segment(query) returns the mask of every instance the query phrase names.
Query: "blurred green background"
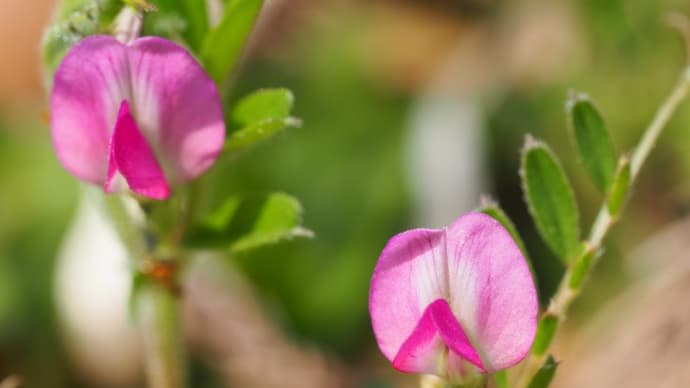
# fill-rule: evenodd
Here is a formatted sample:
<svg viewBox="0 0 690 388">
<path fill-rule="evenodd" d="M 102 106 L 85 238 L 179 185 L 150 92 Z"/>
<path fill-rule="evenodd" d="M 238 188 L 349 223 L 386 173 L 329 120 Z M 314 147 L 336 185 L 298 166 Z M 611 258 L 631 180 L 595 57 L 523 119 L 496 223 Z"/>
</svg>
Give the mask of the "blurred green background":
<svg viewBox="0 0 690 388">
<path fill-rule="evenodd" d="M 233 258 L 232 264 L 250 280 L 269 316 L 290 341 L 320 349 L 354 375 L 355 386 L 396 386 L 413 380 L 390 371 L 374 345 L 367 314 L 368 280 L 379 253 L 390 235 L 421 223 L 414 210 L 420 206 L 410 186 L 415 183 L 408 170 L 410 113 L 435 80 L 450 92 L 469 97 L 481 112 L 482 157 L 487 168 L 483 184 L 519 226 L 534 261 L 542 300 L 547 301 L 563 270 L 538 238 L 523 204 L 517 171 L 521 144 L 527 132 L 547 140 L 560 156 L 576 188 L 585 228 L 602 200 L 574 158 L 564 116 L 564 100 L 570 87 L 589 93 L 602 111 L 619 151 L 632 147 L 680 72 L 685 55 L 681 37 L 664 23 L 667 11 L 690 11 L 690 6 L 683 0 L 637 1 L 611 0 L 560 1 L 537 0 L 319 1 L 269 1 L 232 93 L 239 96 L 260 87 L 289 87 L 296 96 L 295 115 L 304 121 L 303 127 L 289 131 L 225 169 L 213 173 L 216 184 L 243 191 L 281 190 L 299 197 L 305 208 L 304 225 L 316 232 L 316 238 L 285 243 Z M 54 294 L 55 255 L 77 204 L 79 183 L 60 168 L 52 150 L 47 122 L 47 106 L 39 76 L 38 39 L 53 7 L 52 1 L 6 1 L 0 5 L 0 160 L 0 377 L 19 374 L 27 387 L 81 387 L 102 385 L 86 382 L 66 355 Z M 627 283 L 623 254 L 657 228 L 690 212 L 690 110 L 686 105 L 672 121 L 642 173 L 624 222 L 616 229 L 584 302 L 576 306 L 575 322 Z M 191 372 L 194 387 L 222 386 L 220 380 L 199 360 Z"/>
</svg>

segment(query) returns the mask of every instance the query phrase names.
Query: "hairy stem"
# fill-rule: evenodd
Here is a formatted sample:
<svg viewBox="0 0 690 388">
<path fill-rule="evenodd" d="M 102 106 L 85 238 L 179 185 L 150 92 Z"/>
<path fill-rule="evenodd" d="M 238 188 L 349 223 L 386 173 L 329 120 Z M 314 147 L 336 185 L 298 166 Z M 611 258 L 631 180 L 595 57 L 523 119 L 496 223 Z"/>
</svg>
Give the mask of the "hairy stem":
<svg viewBox="0 0 690 388">
<path fill-rule="evenodd" d="M 590 230 L 590 234 L 584 243 L 582 251 L 578 258 L 569 265 L 549 306 L 540 319 L 538 333 L 533 347 L 525 363 L 516 387 L 521 388 L 527 388 L 540 368 L 544 365 L 551 341 L 560 324 L 565 320 L 567 312 L 570 306 L 580 293 L 585 280 L 591 272 L 600 254 L 603 241 L 611 227 L 618 221 L 620 214 L 612 214 L 606 200 L 605 200 Z M 641 168 L 651 151 L 662 131 L 679 105 L 690 92 L 690 65 L 684 70 L 674 89 L 657 111 L 652 121 L 645 131 L 640 141 L 633 151 L 630 162 L 630 187 L 635 181 Z"/>
</svg>

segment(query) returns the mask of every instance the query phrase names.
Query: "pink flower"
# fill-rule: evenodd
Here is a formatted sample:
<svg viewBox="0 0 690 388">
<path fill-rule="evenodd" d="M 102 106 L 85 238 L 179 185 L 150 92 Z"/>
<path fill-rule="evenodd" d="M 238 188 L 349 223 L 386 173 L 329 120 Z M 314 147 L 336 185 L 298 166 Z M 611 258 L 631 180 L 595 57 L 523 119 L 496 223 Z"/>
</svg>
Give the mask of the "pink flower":
<svg viewBox="0 0 690 388">
<path fill-rule="evenodd" d="M 490 373 L 513 366 L 522 360 L 529 351 L 536 331 L 538 308 L 537 295 L 529 268 L 520 250 L 508 232 L 494 219 L 481 213 L 468 213 L 443 230 L 415 229 L 398 234 L 391 239 L 383 251 L 376 266 L 371 283 L 369 307 L 373 328 L 379 347 L 395 368 L 403 372 L 435 374 L 445 378 L 461 378 L 471 373 Z"/>
<path fill-rule="evenodd" d="M 106 192 L 120 192 L 127 187 L 136 194 L 155 199 L 166 199 L 170 194 L 171 188 L 197 177 L 212 165 L 222 149 L 225 135 L 222 108 L 216 87 L 197 62 L 181 47 L 170 41 L 155 37 L 139 38 L 126 46 L 109 36 L 92 36 L 81 41 L 68 52 L 56 71 L 51 98 L 51 123 L 53 142 L 62 165 L 78 179 L 103 186 Z"/>
</svg>

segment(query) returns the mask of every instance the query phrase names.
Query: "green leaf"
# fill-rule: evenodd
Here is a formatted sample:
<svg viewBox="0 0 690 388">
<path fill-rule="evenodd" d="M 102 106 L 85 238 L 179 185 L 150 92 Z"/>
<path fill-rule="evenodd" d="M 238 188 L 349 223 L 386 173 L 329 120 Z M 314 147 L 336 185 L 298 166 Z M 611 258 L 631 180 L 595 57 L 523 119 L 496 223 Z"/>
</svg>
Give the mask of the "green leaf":
<svg viewBox="0 0 690 388">
<path fill-rule="evenodd" d="M 300 120 L 291 117 L 283 119 L 268 119 L 252 124 L 231 134 L 224 146 L 224 153 L 231 156 L 250 149 L 256 145 L 273 137 L 286 128 L 291 127 L 297 127 L 301 125 Z"/>
<path fill-rule="evenodd" d="M 238 101 L 232 113 L 232 121 L 243 128 L 232 133 L 225 144 L 224 152 L 232 156 L 249 149 L 260 143 L 273 137 L 286 128 L 300 126 L 301 122 L 297 119 L 290 116 L 294 99 L 293 94 L 287 89 L 278 88 L 274 89 L 262 89 L 252 93 Z"/>
<path fill-rule="evenodd" d="M 275 88 L 273 89 L 260 89 L 239 100 L 235 106 L 232 113 L 232 120 L 240 126 L 244 126 L 268 119 L 283 119 L 289 117 L 294 101 L 294 96 L 290 90 L 282 88 Z"/>
<path fill-rule="evenodd" d="M 579 232 L 577 207 L 571 186 L 559 162 L 547 145 L 528 136 L 522 153 L 521 172 L 523 189 L 529 210 L 543 239 L 558 257 L 566 263 L 574 259 L 579 252 Z"/>
<path fill-rule="evenodd" d="M 198 225 L 192 227 L 185 240 L 187 246 L 201 248 L 225 247 L 234 253 L 243 251 L 297 237 L 310 237 L 314 234 L 301 226 L 302 220 L 302 208 L 298 200 L 291 196 L 281 193 L 273 193 L 267 195 L 245 196 L 237 195 L 229 198 L 218 208 L 205 217 Z"/>
<path fill-rule="evenodd" d="M 145 32 L 155 35 L 161 35 L 171 38 L 175 38 L 175 35 L 181 36 L 188 45 L 194 52 L 198 52 L 208 31 L 208 17 L 206 9 L 206 2 L 201 0 L 153 0 L 157 9 L 155 12 L 147 13 L 144 19 L 144 28 Z"/>
<path fill-rule="evenodd" d="M 218 26 L 208 32 L 202 44 L 200 56 L 205 68 L 213 79 L 219 84 L 226 80 L 235 66 L 245 46 L 258 15 L 264 0 L 231 0 L 226 4 L 224 13 Z"/>
<path fill-rule="evenodd" d="M 549 356 L 545 363 L 539 370 L 530 383 L 529 388 L 547 388 L 550 384 L 556 371 L 558 364 L 551 355 Z"/>
<path fill-rule="evenodd" d="M 600 114 L 586 94 L 573 94 L 567 104 L 568 117 L 573 133 L 579 158 L 591 177 L 594 183 L 601 192 L 607 192 L 613 180 L 616 171 L 617 159 L 616 152 L 604 122 Z"/>
</svg>

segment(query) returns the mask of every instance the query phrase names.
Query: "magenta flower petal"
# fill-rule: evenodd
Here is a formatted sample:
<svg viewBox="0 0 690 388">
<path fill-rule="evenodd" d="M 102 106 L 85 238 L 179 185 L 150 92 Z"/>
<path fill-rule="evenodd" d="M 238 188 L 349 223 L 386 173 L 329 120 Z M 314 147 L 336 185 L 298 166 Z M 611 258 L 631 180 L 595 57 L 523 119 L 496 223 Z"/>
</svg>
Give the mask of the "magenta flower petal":
<svg viewBox="0 0 690 388">
<path fill-rule="evenodd" d="M 66 169 L 80 179 L 92 183 L 103 185 L 108 177 L 109 141 L 115 128 L 121 103 L 128 100 L 132 121 L 152 151 L 158 166 L 164 171 L 167 182 L 174 186 L 194 178 L 202 173 L 212 165 L 223 147 L 225 130 L 220 100 L 214 83 L 204 72 L 200 65 L 180 46 L 164 39 L 153 37 L 141 38 L 126 46 L 109 36 L 92 36 L 81 41 L 68 52 L 56 72 L 51 99 L 51 125 L 54 145 L 61 162 Z"/>
<path fill-rule="evenodd" d="M 484 370 L 481 359 L 458 322 L 446 301 L 439 298 L 428 306 L 413 332 L 402 345 L 393 362 L 393 366 L 397 369 L 404 372 L 414 372 L 437 373 L 439 366 L 439 356 L 443 350 L 444 345 L 453 350 L 454 354 Z"/>
<path fill-rule="evenodd" d="M 160 148 L 162 163 L 173 183 L 181 183 L 197 177 L 212 165 L 222 150 L 225 137 L 224 119 L 220 100 L 215 84 L 185 49 L 170 41 L 155 37 L 146 37 L 135 40 L 128 49 L 132 80 L 132 94 L 135 102 L 135 118 L 149 139 Z"/>
<path fill-rule="evenodd" d="M 95 36 L 83 40 L 72 48 L 66 56 L 56 72 L 51 99 L 51 126 L 53 142 L 59 159 L 65 168 L 79 179 L 96 184 L 103 184 L 106 177 L 109 135 L 113 130 L 120 104 L 126 98 L 125 91 L 128 80 L 126 47 L 109 36 Z"/>
<path fill-rule="evenodd" d="M 460 375 L 464 372 L 452 369 L 463 368 L 462 360 L 475 366 L 479 372 L 500 370 L 512 366 L 524 358 L 530 348 L 536 329 L 538 306 L 535 287 L 527 264 L 520 250 L 505 229 L 490 217 L 480 213 L 469 213 L 444 230 L 417 229 L 401 233 L 390 240 L 380 257 L 372 278 L 369 307 L 375 336 L 382 352 L 398 369 L 408 372 Z M 441 365 L 444 348 L 450 352 L 445 365 Z"/>
<path fill-rule="evenodd" d="M 444 295 L 443 275 L 444 249 L 445 237 L 442 230 L 415 229 L 398 234 L 391 239 L 383 250 L 373 274 L 370 291 L 369 307 L 374 333 L 381 351 L 390 361 L 394 360 L 403 345 L 418 325 L 425 311 L 430 304 Z"/>
<path fill-rule="evenodd" d="M 151 148 L 141 133 L 130 112 L 128 103 L 125 99 L 122 103 L 110 144 L 110 153 L 108 174 L 105 185 L 106 193 L 111 191 L 118 172 L 121 173 L 132 191 L 143 196 L 155 199 L 166 199 L 171 193 L 163 171 L 157 162 Z"/>
<path fill-rule="evenodd" d="M 480 347 L 479 352 L 488 363 L 487 369 L 500 370 L 513 366 L 522 360 L 530 349 L 536 330 L 538 311 L 538 300 L 536 290 L 529 267 L 521 251 L 506 229 L 492 218 L 481 213 L 470 213 L 458 219 L 446 229 L 449 264 L 453 280 L 450 289 L 450 306 L 461 318 L 471 338 Z"/>
</svg>

